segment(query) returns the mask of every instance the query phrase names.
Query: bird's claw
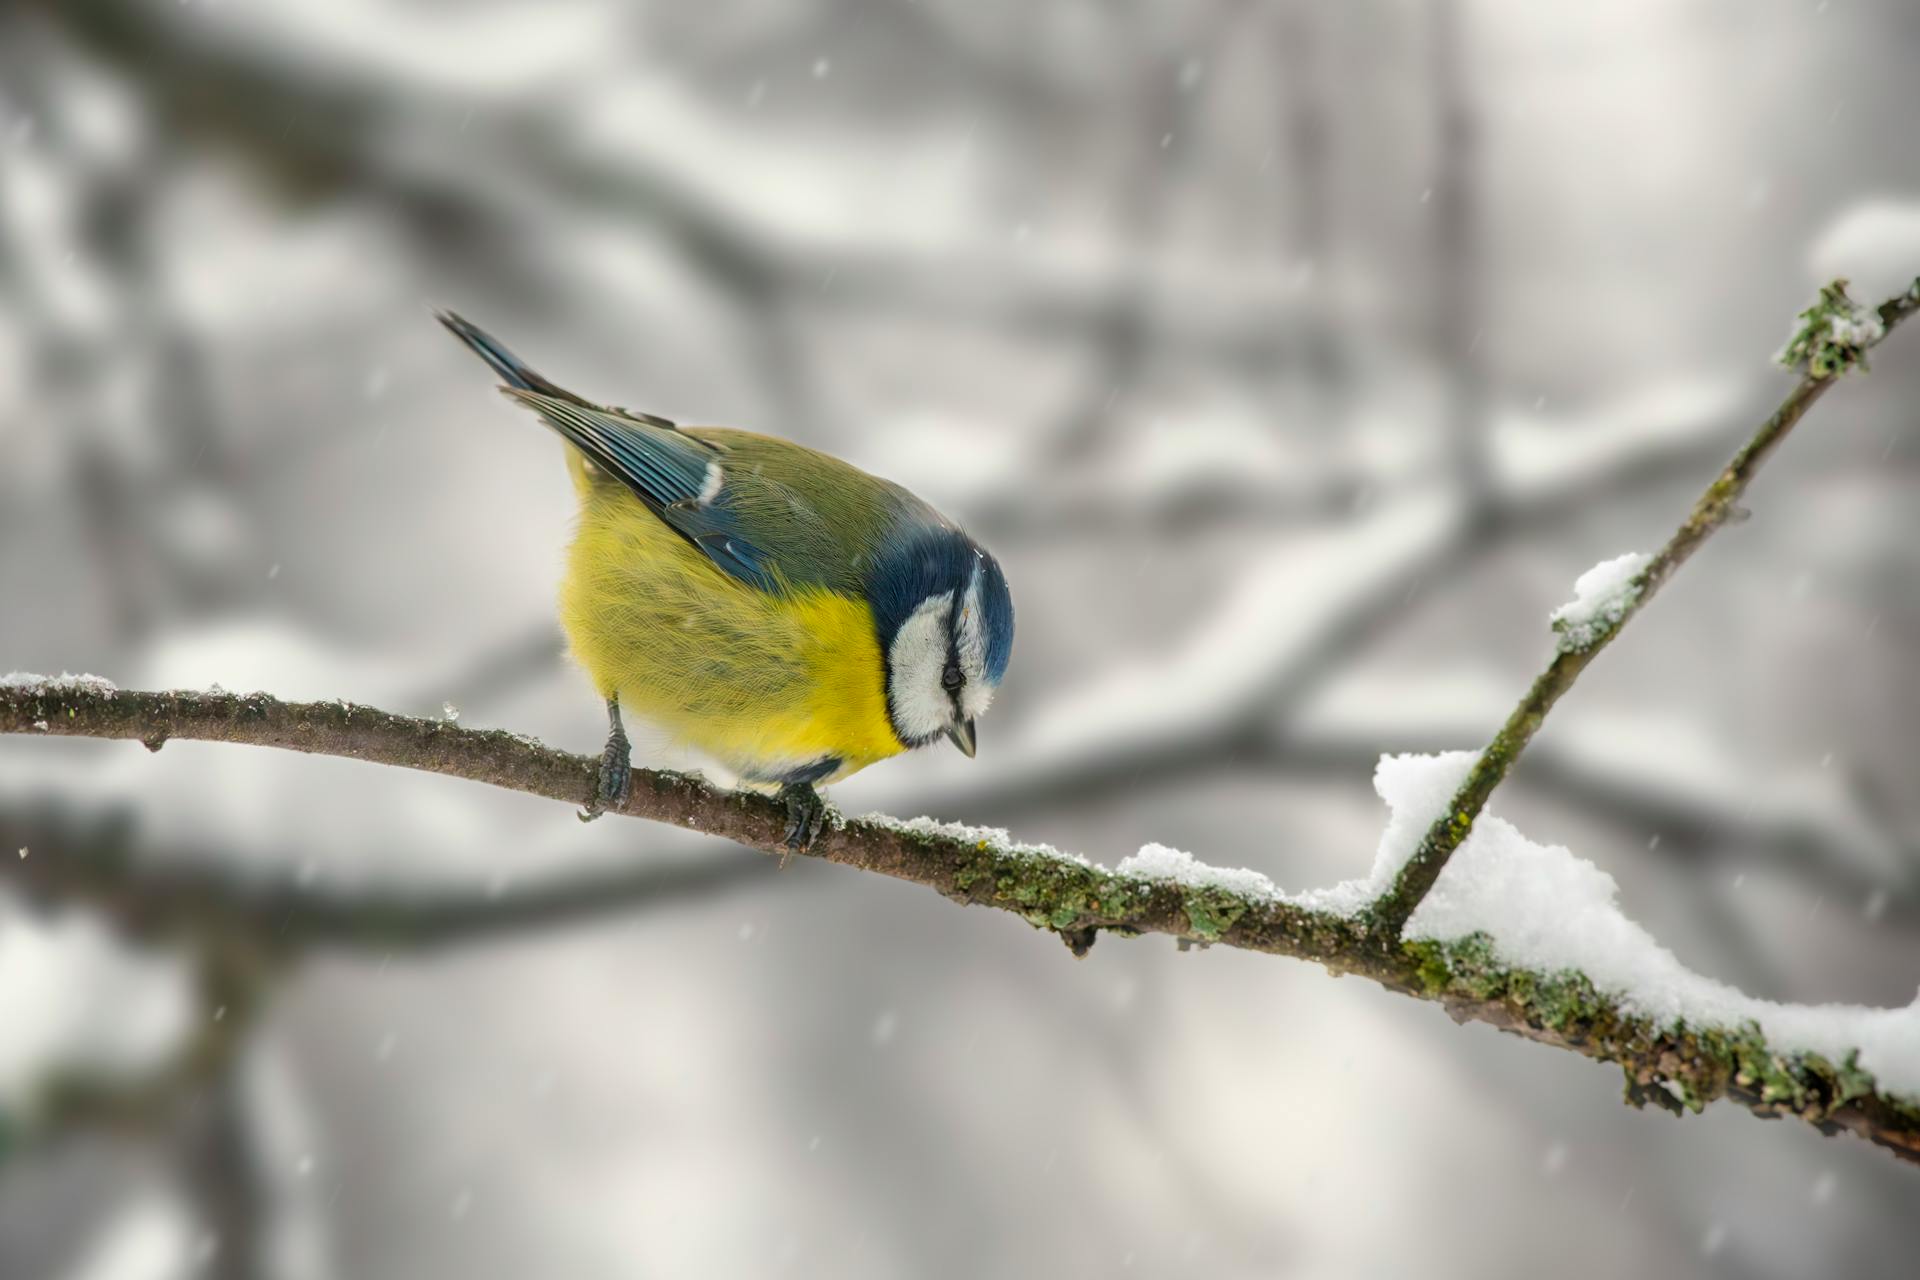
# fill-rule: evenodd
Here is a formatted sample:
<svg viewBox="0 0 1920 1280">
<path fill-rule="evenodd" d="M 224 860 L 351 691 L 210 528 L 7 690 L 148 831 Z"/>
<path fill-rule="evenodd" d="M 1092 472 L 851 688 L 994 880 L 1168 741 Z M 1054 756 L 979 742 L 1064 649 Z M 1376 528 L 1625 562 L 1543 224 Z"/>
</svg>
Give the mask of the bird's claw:
<svg viewBox="0 0 1920 1280">
<path fill-rule="evenodd" d="M 804 783 L 790 783 L 779 789 L 778 798 L 785 806 L 788 822 L 783 839 L 782 867 L 793 854 L 805 852 L 826 826 L 829 806 L 812 786 Z"/>
<path fill-rule="evenodd" d="M 588 805 L 577 814 L 581 822 L 590 822 L 609 810 L 618 810 L 624 807 L 630 797 L 632 788 L 632 774 L 629 745 L 623 733 L 617 733 L 609 739 L 599 764 L 594 796 Z"/>
</svg>

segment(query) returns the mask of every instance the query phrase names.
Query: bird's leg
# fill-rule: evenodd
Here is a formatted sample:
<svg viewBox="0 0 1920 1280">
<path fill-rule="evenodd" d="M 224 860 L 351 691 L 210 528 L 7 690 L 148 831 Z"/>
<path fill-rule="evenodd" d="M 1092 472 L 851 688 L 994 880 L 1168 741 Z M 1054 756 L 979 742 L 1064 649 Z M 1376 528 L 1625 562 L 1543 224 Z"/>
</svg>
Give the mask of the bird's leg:
<svg viewBox="0 0 1920 1280">
<path fill-rule="evenodd" d="M 785 851 L 782 856 L 782 866 L 792 854 L 806 851 L 825 826 L 827 815 L 827 804 L 811 784 L 802 782 L 789 782 L 779 789 L 778 798 L 785 806 L 788 822 L 784 837 Z"/>
<path fill-rule="evenodd" d="M 616 696 L 607 701 L 610 731 L 599 765 L 595 794 L 588 806 L 578 814 L 581 821 L 591 821 L 608 809 L 618 809 L 624 806 L 631 793 L 632 774 L 630 760 L 630 744 L 624 729 Z"/>
</svg>

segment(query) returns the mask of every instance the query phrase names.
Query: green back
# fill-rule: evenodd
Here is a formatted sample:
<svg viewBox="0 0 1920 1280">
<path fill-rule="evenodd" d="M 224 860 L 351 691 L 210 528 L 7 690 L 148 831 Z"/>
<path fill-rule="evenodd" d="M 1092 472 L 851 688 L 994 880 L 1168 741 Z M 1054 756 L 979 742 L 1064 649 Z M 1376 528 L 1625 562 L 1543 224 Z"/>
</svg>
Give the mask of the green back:
<svg viewBox="0 0 1920 1280">
<path fill-rule="evenodd" d="M 782 439 L 726 427 L 683 427 L 685 434 L 718 447 L 725 478 L 717 505 L 745 540 L 765 553 L 784 580 L 797 585 L 818 585 L 846 594 L 859 594 L 864 577 L 898 532 L 907 527 L 948 526 L 949 522 L 929 505 L 899 485 L 871 475 L 835 457 Z"/>
</svg>

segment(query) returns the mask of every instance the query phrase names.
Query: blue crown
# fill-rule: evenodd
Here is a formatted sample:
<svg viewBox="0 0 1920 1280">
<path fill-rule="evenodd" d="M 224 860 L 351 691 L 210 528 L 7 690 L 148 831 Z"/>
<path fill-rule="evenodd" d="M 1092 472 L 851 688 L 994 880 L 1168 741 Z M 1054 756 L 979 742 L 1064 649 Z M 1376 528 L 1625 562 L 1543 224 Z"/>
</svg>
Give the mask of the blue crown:
<svg viewBox="0 0 1920 1280">
<path fill-rule="evenodd" d="M 1014 631 L 1014 607 L 1005 577 L 996 560 L 963 532 L 949 527 L 921 527 L 901 542 L 892 542 L 875 561 L 864 585 L 874 614 L 883 652 L 890 648 L 896 632 L 924 599 L 950 590 L 956 600 L 965 595 L 977 565 L 981 574 L 980 598 L 986 647 L 984 666 L 986 677 L 996 685 L 1002 680 L 1010 657 Z"/>
</svg>

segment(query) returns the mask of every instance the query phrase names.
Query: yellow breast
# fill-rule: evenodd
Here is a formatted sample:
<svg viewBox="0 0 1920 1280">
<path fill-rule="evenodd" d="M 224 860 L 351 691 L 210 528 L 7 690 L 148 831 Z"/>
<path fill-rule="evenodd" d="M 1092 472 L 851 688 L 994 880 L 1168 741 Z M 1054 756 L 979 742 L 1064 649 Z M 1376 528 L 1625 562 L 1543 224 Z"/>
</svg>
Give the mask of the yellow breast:
<svg viewBox="0 0 1920 1280">
<path fill-rule="evenodd" d="M 884 664 L 867 602 L 819 589 L 771 595 L 728 576 L 622 489 L 583 484 L 581 521 L 561 591 L 561 617 L 575 654 L 605 697 L 618 697 L 621 707 L 747 776 L 769 777 L 832 756 L 844 761 L 835 778 L 902 751 L 886 712 Z"/>
</svg>

